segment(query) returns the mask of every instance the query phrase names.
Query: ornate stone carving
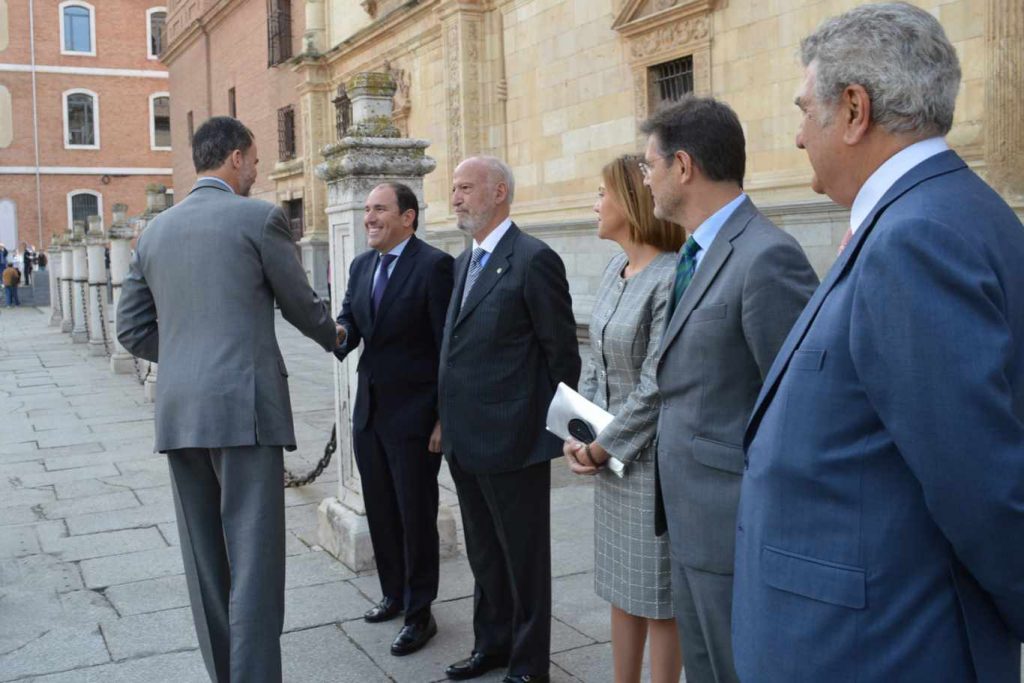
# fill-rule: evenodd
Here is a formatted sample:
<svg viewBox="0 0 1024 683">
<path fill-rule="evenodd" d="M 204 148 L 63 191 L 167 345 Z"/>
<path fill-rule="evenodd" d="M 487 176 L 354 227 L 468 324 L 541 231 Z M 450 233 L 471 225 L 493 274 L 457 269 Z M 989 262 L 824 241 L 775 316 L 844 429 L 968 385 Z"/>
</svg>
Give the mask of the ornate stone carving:
<svg viewBox="0 0 1024 683">
<path fill-rule="evenodd" d="M 632 58 L 637 59 L 643 59 L 658 53 L 668 51 L 678 51 L 679 46 L 707 39 L 709 35 L 709 17 L 701 16 L 678 21 L 637 37 L 632 42 L 630 47 Z"/>
<path fill-rule="evenodd" d="M 378 8 L 378 4 L 377 0 L 363 0 L 359 3 L 370 17 L 375 19 L 377 16 Z"/>
<path fill-rule="evenodd" d="M 1024 197 L 1024 165 L 1020 162 L 1024 153 L 1024 120 L 1020 114 L 1024 104 L 1024 91 L 1021 87 L 1021 66 L 1024 62 L 1024 5 L 1018 0 L 989 0 L 985 36 L 988 60 L 991 70 L 985 85 L 985 130 L 984 135 L 986 175 L 995 188 L 1006 195 Z"/>
<path fill-rule="evenodd" d="M 408 128 L 408 120 L 411 109 L 411 76 L 408 71 L 394 66 L 387 60 L 384 65 L 384 71 L 390 74 L 396 86 L 396 90 L 393 100 L 393 110 L 391 115 L 392 121 L 403 137 L 407 137 L 409 133 Z"/>
<path fill-rule="evenodd" d="M 457 11 L 446 17 L 443 24 L 445 72 L 446 111 L 448 116 L 447 148 L 449 175 L 463 158 L 480 151 L 480 122 L 485 120 L 482 104 L 481 73 L 482 49 L 481 17 L 478 12 Z"/>
</svg>

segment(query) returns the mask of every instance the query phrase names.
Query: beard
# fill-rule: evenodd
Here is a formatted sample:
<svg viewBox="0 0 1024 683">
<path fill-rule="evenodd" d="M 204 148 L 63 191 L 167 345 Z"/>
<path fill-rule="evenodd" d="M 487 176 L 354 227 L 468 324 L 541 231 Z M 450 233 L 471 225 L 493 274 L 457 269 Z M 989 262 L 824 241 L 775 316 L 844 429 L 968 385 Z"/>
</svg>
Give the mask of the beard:
<svg viewBox="0 0 1024 683">
<path fill-rule="evenodd" d="M 489 223 L 493 215 L 493 211 L 487 211 L 473 214 L 467 213 L 457 215 L 457 227 L 466 234 L 472 237 L 474 236 Z"/>
</svg>

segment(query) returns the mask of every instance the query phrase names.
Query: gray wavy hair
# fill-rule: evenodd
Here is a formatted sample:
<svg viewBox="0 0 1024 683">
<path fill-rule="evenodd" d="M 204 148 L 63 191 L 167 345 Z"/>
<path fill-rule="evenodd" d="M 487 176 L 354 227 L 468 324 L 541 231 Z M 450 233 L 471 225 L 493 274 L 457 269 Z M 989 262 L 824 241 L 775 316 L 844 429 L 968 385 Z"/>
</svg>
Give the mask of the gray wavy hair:
<svg viewBox="0 0 1024 683">
<path fill-rule="evenodd" d="M 508 204 L 512 204 L 514 198 L 515 188 L 515 182 L 514 175 L 509 165 L 502 160 L 494 156 L 486 155 L 479 155 L 474 158 L 484 163 L 487 167 L 488 175 L 488 179 L 492 187 L 496 187 L 499 182 L 505 183 L 507 188 Z"/>
<path fill-rule="evenodd" d="M 923 137 L 945 135 L 951 128 L 961 72 L 956 52 L 938 21 L 926 11 L 902 2 L 860 6 L 822 23 L 815 32 L 801 41 L 801 58 L 804 66 L 815 69 L 815 96 L 823 103 L 834 104 L 848 85 L 856 84 L 864 87 L 871 100 L 872 120 L 890 134 L 916 133 Z"/>
</svg>

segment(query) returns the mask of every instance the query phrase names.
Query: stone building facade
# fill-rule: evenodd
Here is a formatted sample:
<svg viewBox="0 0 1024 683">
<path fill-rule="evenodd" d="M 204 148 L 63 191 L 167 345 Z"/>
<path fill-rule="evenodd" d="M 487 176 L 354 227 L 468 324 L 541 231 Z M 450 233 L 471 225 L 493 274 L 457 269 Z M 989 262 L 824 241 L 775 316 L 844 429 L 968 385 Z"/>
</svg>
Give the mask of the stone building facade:
<svg viewBox="0 0 1024 683">
<path fill-rule="evenodd" d="M 159 60 L 166 10 L 163 0 L 0 0 L 0 240 L 10 248 L 24 241 L 41 249 L 56 235 L 70 230 L 72 218 L 85 219 L 91 212 L 103 216 L 103 225 L 110 226 L 114 203 L 124 203 L 137 212 L 145 208 L 145 186 L 151 183 L 171 183 L 171 166 L 168 73 Z"/>
<path fill-rule="evenodd" d="M 478 0 L 246 0 L 171 0 L 171 53 L 182 57 L 170 61 L 174 120 L 181 123 L 187 94 L 178 95 L 178 77 L 190 83 L 206 68 L 215 85 L 212 112 L 221 113 L 226 71 L 248 68 L 244 77 L 263 84 L 267 102 L 249 114 L 260 140 L 276 131 L 265 119 L 286 101 L 296 109 L 295 159 L 263 176 L 261 194 L 279 200 L 302 197 L 308 234 L 326 237 L 325 194 L 313 170 L 322 160 L 320 150 L 343 134 L 335 104 L 345 99 L 340 89 L 360 72 L 389 72 L 396 82 L 394 121 L 403 134 L 432 141 L 428 152 L 439 164 L 424 180 L 428 238 L 453 252 L 465 246 L 447 202 L 450 179 L 457 161 L 473 153 L 490 153 L 507 159 L 518 179 L 514 217 L 522 227 L 552 244 L 566 262 L 578 315 L 585 321 L 603 266 L 614 248 L 594 238 L 593 204 L 601 167 L 618 154 L 643 149 L 636 124 L 661 102 L 687 90 L 728 100 L 742 119 L 748 141 L 747 189 L 759 206 L 801 241 L 819 272 L 828 268 L 845 227 L 847 212 L 809 190 L 810 168 L 804 153 L 793 146 L 798 114 L 792 102 L 803 73 L 797 57 L 798 41 L 824 19 L 857 4 L 856 0 Z M 1019 79 L 1024 63 L 1024 9 L 1019 0 L 915 0 L 939 18 L 959 52 L 964 72 L 951 144 L 978 171 L 990 178 L 1019 211 L 1024 207 L 1024 126 L 1020 114 L 1024 98 Z M 267 70 L 269 39 L 268 9 L 286 5 L 291 13 L 291 59 Z M 184 169 L 187 148 L 176 146 L 175 185 L 180 193 L 192 178 Z M 203 56 L 233 55 L 225 62 Z M 240 41 L 250 31 L 260 39 Z"/>
</svg>

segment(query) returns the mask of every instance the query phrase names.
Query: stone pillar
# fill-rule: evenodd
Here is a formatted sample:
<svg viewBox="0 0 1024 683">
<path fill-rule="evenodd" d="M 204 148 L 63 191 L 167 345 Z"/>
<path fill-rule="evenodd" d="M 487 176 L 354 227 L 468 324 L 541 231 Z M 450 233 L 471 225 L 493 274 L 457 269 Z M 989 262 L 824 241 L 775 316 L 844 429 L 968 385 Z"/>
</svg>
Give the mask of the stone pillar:
<svg viewBox="0 0 1024 683">
<path fill-rule="evenodd" d="M 88 279 L 87 258 L 85 239 L 85 221 L 74 221 L 74 230 L 71 242 L 72 254 L 72 268 L 71 297 L 73 309 L 73 327 L 71 334 L 74 343 L 84 343 L 88 341 L 88 328 L 86 298 L 86 288 Z"/>
<path fill-rule="evenodd" d="M 471 5 L 460 0 L 444 0 L 436 6 L 442 27 L 443 62 L 447 141 L 447 166 L 446 173 L 449 185 L 456 166 L 464 159 L 482 151 L 484 129 L 489 121 L 482 88 L 482 72 L 485 67 L 484 22 L 484 9 L 481 3 Z"/>
<path fill-rule="evenodd" d="M 305 30 L 303 34 L 303 52 L 310 56 L 321 55 L 326 49 L 327 38 L 326 33 L 326 27 L 325 4 L 324 0 L 306 0 L 305 7 Z"/>
<path fill-rule="evenodd" d="M 113 293 L 113 300 L 110 317 L 109 337 L 112 343 L 111 368 L 115 374 L 131 374 L 134 370 L 134 362 L 131 356 L 116 338 L 116 314 L 121 293 L 121 287 L 129 268 L 131 241 L 135 233 L 126 220 L 126 204 L 115 204 L 113 208 L 113 224 L 109 232 L 110 242 L 110 275 Z"/>
<path fill-rule="evenodd" d="M 363 221 L 365 199 L 376 185 L 389 181 L 405 183 L 416 192 L 421 204 L 420 225 L 426 224 L 423 202 L 423 177 L 435 168 L 436 162 L 425 154 L 429 141 L 400 138 L 391 121 L 391 98 L 396 86 L 386 73 L 359 73 L 350 82 L 347 88 L 353 104 L 353 126 L 349 129 L 350 136 L 323 149 L 325 161 L 317 167 L 317 175 L 328 183 L 327 209 L 335 300 L 340 301 L 346 289 L 349 267 L 354 257 L 366 249 Z M 373 567 L 373 555 L 361 492 L 361 483 L 352 448 L 351 412 L 356 392 L 357 352 L 353 352 L 344 363 L 335 363 L 335 408 L 337 431 L 339 480 L 338 497 L 325 499 L 318 508 L 320 544 L 353 570 L 359 571 Z M 438 521 L 442 556 L 454 555 L 456 544 L 455 522 L 450 508 L 442 503 Z"/>
<path fill-rule="evenodd" d="M 89 351 L 90 355 L 99 356 L 107 356 L 104 325 L 107 316 L 105 310 L 106 280 L 105 251 L 108 240 L 103 232 L 99 216 L 91 216 L 88 220 L 89 229 L 86 238 L 87 272 L 88 285 L 86 310 L 88 315 Z"/>
<path fill-rule="evenodd" d="M 61 282 L 60 278 L 61 268 L 61 248 L 56 237 L 51 242 L 46 252 L 50 298 L 51 315 L 49 323 L 50 326 L 60 326 L 63 318 L 61 296 Z"/>
<path fill-rule="evenodd" d="M 301 73 L 304 79 L 298 89 L 299 105 L 303 123 L 301 130 L 304 136 L 303 147 L 307 152 L 303 158 L 303 187 L 304 235 L 298 244 L 304 269 L 311 285 L 320 297 L 326 299 L 328 294 L 328 255 L 329 241 L 326 214 L 326 186 L 316 175 L 315 170 L 319 160 L 314 150 L 321 150 L 324 145 L 335 141 L 334 111 L 330 104 L 331 90 L 328 70 L 317 63 L 307 62 Z M 314 5 L 320 5 L 319 13 L 323 13 L 322 2 L 307 2 L 307 17 Z M 312 27 L 307 26 L 307 38 Z"/>
<path fill-rule="evenodd" d="M 62 314 L 61 331 L 65 333 L 71 333 L 74 325 L 73 288 L 73 251 L 67 236 L 61 239 L 61 268 L 60 291 Z"/>
<path fill-rule="evenodd" d="M 1024 80 L 1024 4 L 1019 0 L 988 0 L 985 38 L 990 71 L 985 83 L 985 143 L 986 177 L 1009 202 L 1024 201 L 1024 164 L 1020 161 L 1024 155 L 1024 122 L 1021 112 L 1024 107 L 1024 89 L 1020 86 Z"/>
</svg>

